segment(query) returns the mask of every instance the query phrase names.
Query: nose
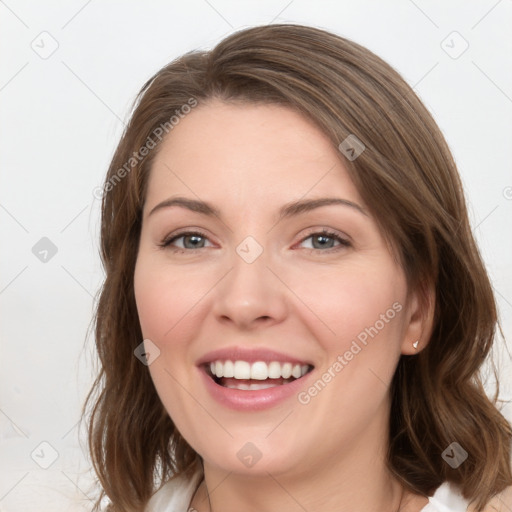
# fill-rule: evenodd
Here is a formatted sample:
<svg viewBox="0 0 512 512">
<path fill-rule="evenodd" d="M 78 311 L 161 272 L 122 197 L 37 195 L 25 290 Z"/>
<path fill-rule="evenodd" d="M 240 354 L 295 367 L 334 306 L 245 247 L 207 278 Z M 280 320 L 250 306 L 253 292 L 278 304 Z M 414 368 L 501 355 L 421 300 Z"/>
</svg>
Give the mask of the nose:
<svg viewBox="0 0 512 512">
<path fill-rule="evenodd" d="M 282 322 L 286 316 L 288 307 L 286 295 L 286 288 L 277 276 L 275 269 L 269 267 L 264 253 L 250 264 L 237 254 L 233 257 L 231 269 L 215 289 L 213 312 L 218 322 L 225 324 L 230 324 L 241 330 L 251 331 L 263 325 L 269 326 Z"/>
</svg>

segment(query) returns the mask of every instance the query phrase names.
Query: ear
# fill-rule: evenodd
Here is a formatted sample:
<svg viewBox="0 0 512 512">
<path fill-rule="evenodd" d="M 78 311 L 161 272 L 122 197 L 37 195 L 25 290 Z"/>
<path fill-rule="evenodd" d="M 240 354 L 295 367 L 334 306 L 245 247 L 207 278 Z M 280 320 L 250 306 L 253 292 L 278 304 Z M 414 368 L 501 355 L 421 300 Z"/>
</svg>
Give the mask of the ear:
<svg viewBox="0 0 512 512">
<path fill-rule="evenodd" d="M 433 283 L 428 283 L 422 282 L 410 294 L 405 314 L 407 315 L 403 339 L 401 349 L 401 353 L 405 355 L 413 355 L 417 354 L 426 347 L 430 339 L 433 330 L 435 311 L 435 287 Z"/>
</svg>

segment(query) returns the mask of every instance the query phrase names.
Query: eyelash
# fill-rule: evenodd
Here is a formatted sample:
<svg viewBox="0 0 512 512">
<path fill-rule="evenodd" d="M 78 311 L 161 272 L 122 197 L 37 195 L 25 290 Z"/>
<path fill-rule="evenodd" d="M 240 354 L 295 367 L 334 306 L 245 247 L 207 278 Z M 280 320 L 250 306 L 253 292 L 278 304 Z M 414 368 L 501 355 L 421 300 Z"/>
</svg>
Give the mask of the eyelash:
<svg viewBox="0 0 512 512">
<path fill-rule="evenodd" d="M 324 229 L 320 231 L 314 231 L 310 233 L 298 243 L 302 243 L 308 239 L 319 235 L 333 239 L 339 243 L 339 245 L 334 247 L 323 250 L 314 248 L 307 248 L 305 249 L 311 252 L 317 252 L 330 253 L 343 248 L 351 247 L 351 243 L 347 239 L 343 238 L 335 232 Z M 177 240 L 186 236 L 197 236 L 205 239 L 209 239 L 205 234 L 199 231 L 187 231 L 165 238 L 158 246 L 163 249 L 169 249 L 175 252 L 178 252 L 182 253 L 202 249 L 205 247 L 201 247 L 197 249 L 185 249 L 177 247 L 172 247 L 171 244 Z"/>
</svg>

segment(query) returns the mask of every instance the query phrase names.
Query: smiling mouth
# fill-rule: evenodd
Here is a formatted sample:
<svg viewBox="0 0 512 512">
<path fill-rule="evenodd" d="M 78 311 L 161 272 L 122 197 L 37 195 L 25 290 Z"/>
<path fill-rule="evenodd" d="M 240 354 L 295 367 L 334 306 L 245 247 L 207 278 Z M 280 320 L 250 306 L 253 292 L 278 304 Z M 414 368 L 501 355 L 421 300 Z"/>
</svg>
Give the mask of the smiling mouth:
<svg viewBox="0 0 512 512">
<path fill-rule="evenodd" d="M 213 379 L 216 384 L 226 388 L 241 390 L 260 390 L 285 385 L 302 378 L 313 370 L 314 366 L 307 364 L 296 364 L 285 362 L 272 361 L 268 363 L 263 361 L 258 361 L 251 363 L 240 360 L 235 361 L 225 360 L 227 361 L 217 360 L 203 365 L 205 372 Z"/>
</svg>

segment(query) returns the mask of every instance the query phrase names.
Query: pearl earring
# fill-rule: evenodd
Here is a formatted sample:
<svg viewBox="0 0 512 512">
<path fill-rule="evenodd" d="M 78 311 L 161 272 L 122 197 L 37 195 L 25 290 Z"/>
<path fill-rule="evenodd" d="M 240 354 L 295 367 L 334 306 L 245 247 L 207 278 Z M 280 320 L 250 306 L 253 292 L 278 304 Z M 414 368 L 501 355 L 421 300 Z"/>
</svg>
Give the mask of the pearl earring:
<svg viewBox="0 0 512 512">
<path fill-rule="evenodd" d="M 418 348 L 419 340 L 416 341 L 412 344 L 415 350 L 416 349 Z"/>
</svg>

